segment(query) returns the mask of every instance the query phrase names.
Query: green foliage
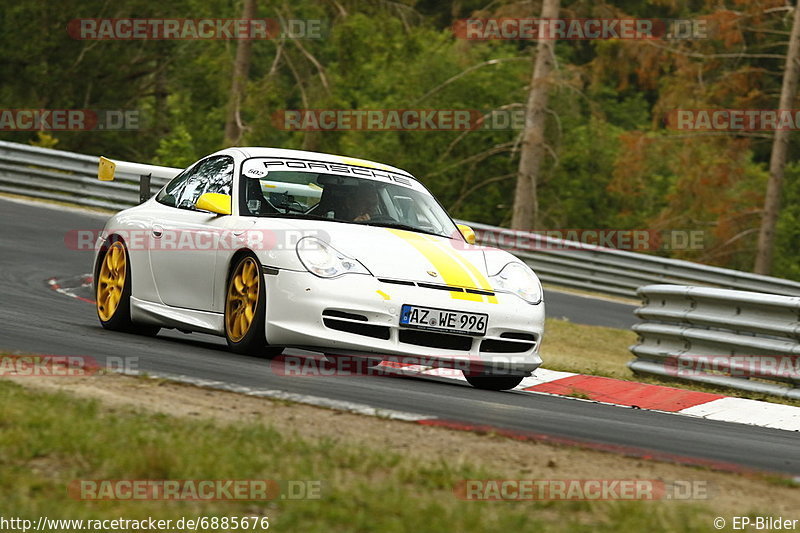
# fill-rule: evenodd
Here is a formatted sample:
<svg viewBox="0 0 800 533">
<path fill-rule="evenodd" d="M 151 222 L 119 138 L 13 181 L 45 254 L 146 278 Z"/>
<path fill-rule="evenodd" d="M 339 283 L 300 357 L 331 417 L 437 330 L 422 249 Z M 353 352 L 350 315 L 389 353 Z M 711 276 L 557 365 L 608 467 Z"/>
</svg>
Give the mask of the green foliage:
<svg viewBox="0 0 800 533">
<path fill-rule="evenodd" d="M 783 205 L 776 228 L 776 248 L 774 254 L 774 274 L 778 276 L 793 279 L 800 279 L 800 163 L 794 161 L 787 165 L 785 175 L 784 196 Z"/>
<path fill-rule="evenodd" d="M 192 137 L 186 127 L 182 124 L 178 124 L 174 130 L 160 140 L 156 153 L 155 164 L 183 168 L 187 167 L 197 159 Z"/>
<path fill-rule="evenodd" d="M 54 148 L 59 142 L 57 138 L 50 134 L 42 131 L 38 131 L 36 139 L 30 141 L 30 145 L 45 148 Z"/>
<path fill-rule="evenodd" d="M 729 60 L 702 56 L 752 50 L 783 53 L 781 32 L 788 31 L 788 17 L 762 13 L 756 2 L 738 7 L 756 31 L 744 30 L 727 8 L 682 2 L 634 2 L 622 0 L 599 4 L 581 1 L 562 3 L 562 10 L 573 17 L 631 16 L 677 18 L 707 17 L 715 31 L 709 39 L 682 42 L 608 41 L 563 41 L 556 43 L 556 67 L 549 102 L 545 160 L 538 188 L 541 228 L 700 229 L 711 234 L 711 247 L 701 253 L 659 252 L 748 270 L 752 263 L 763 184 L 771 143 L 758 137 L 677 135 L 665 128 L 664 115 L 676 108 L 730 107 L 773 108 L 781 77 L 775 59 L 744 56 Z M 287 4 L 258 2 L 258 17 L 323 20 L 323 39 L 273 39 L 253 42 L 251 67 L 238 117 L 245 128 L 240 144 L 312 150 L 380 160 L 416 174 L 455 217 L 502 226 L 510 222 L 520 145 L 519 130 L 431 131 L 286 131 L 276 119 L 281 111 L 300 109 L 469 109 L 485 113 L 496 108 L 524 111 L 536 43 L 509 41 L 469 41 L 453 38 L 452 21 L 469 16 L 534 16 L 529 8 L 505 2 L 490 6 L 471 0 L 449 5 L 423 0 L 400 2 L 320 2 L 301 0 Z M 0 64 L 0 98 L 6 108 L 137 109 L 143 118 L 141 130 L 37 133 L 0 131 L 1 139 L 180 167 L 221 148 L 237 41 L 83 41 L 70 38 L 65 29 L 70 20 L 82 17 L 164 17 L 177 16 L 239 18 L 242 2 L 235 0 L 178 0 L 157 5 L 148 0 L 111 3 L 100 0 L 29 1 L 0 7 L 3 60 Z M 797 170 L 787 173 L 787 198 L 780 223 L 776 270 L 800 280 L 793 250 L 798 249 Z M 800 151 L 800 139 L 792 137 L 790 162 Z"/>
</svg>

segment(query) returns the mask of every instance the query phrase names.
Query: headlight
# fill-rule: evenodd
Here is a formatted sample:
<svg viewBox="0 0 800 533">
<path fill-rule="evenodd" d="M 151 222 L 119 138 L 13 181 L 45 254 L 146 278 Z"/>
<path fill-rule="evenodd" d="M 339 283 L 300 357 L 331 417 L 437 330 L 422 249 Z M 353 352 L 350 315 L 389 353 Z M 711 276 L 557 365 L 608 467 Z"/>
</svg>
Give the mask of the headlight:
<svg viewBox="0 0 800 533">
<path fill-rule="evenodd" d="M 325 278 L 332 278 L 351 273 L 372 275 L 363 265 L 357 260 L 342 253 L 323 241 L 314 237 L 306 237 L 299 240 L 296 248 L 298 257 L 307 270 L 313 274 Z"/>
<path fill-rule="evenodd" d="M 498 273 L 490 278 L 494 288 L 499 292 L 509 292 L 517 295 L 530 304 L 537 304 L 541 302 L 542 298 L 542 292 L 541 285 L 538 278 L 528 266 L 518 262 L 510 262 L 503 267 Z"/>
</svg>

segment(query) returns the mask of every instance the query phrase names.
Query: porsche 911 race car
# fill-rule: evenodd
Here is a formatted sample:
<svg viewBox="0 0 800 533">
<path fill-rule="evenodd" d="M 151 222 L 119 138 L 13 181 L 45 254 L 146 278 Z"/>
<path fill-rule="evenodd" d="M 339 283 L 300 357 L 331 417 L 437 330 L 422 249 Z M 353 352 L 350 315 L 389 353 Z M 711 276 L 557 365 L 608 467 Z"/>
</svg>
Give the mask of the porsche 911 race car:
<svg viewBox="0 0 800 533">
<path fill-rule="evenodd" d="M 538 353 L 543 332 L 544 312 L 541 284 L 531 268 L 506 251 L 476 246 L 472 229 L 456 225 L 430 192 L 408 172 L 375 162 L 313 152 L 260 148 L 228 148 L 206 157 L 178 173 L 150 200 L 112 216 L 97 240 L 94 268 L 97 314 L 104 328 L 155 335 L 161 327 L 224 336 L 232 351 L 273 357 L 289 346 L 324 352 L 328 357 L 353 356 L 375 362 L 396 357 L 418 358 L 431 366 L 462 369 L 473 387 L 500 390 L 513 388 L 542 363 Z M 101 159 L 101 179 L 113 179 L 113 172 L 137 165 Z"/>
</svg>

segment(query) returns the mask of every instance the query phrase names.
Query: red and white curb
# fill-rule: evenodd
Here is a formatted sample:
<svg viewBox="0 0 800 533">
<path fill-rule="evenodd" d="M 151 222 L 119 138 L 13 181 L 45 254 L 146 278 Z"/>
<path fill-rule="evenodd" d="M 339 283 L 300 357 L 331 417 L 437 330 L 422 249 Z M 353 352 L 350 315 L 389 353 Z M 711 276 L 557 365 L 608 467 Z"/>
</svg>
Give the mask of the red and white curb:
<svg viewBox="0 0 800 533">
<path fill-rule="evenodd" d="M 50 288 L 60 294 L 80 300 L 88 303 L 95 304 L 95 301 L 86 296 L 91 296 L 91 288 L 94 277 L 90 274 L 87 274 L 62 280 L 55 278 L 51 278 L 46 281 Z M 78 293 L 86 293 L 85 297 Z"/>
<path fill-rule="evenodd" d="M 625 407 L 691 416 L 712 420 L 738 423 L 791 431 L 800 431 L 800 407 L 688 390 L 672 387 L 635 382 L 603 377 L 556 371 L 540 368 L 535 371 L 533 376 L 524 379 L 514 390 L 520 392 L 553 395 Z M 432 369 L 416 366 L 403 367 L 403 372 L 466 381 L 461 373 L 446 369 Z"/>
<path fill-rule="evenodd" d="M 513 390 L 526 393 L 552 395 L 610 405 L 691 416 L 705 419 L 744 424 L 791 431 L 800 431 L 800 407 L 687 390 L 674 387 L 647 384 L 610 378 L 549 370 L 540 367 L 533 375 L 525 379 Z M 50 288 L 64 295 L 94 304 L 93 300 L 89 299 L 92 276 L 88 274 L 64 280 L 53 278 L 47 281 Z M 383 362 L 381 366 L 391 372 L 411 376 L 426 376 L 465 381 L 460 371 L 416 365 Z M 331 400 L 308 397 L 304 399 L 291 398 L 296 401 L 366 414 L 374 408 L 358 404 L 333 406 Z M 377 416 L 407 420 L 420 420 L 429 418 L 411 413 L 381 412 Z M 260 395 L 279 398 L 288 393 L 258 391 Z"/>
</svg>

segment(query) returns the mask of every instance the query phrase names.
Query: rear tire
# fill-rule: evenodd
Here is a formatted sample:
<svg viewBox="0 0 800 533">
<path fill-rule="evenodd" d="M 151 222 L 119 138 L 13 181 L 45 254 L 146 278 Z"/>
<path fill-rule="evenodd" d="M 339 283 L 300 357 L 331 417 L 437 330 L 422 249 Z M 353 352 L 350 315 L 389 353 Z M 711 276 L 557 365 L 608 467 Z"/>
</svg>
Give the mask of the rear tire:
<svg viewBox="0 0 800 533">
<path fill-rule="evenodd" d="M 126 247 L 121 240 L 114 240 L 106 244 L 106 252 L 100 257 L 99 264 L 95 278 L 95 288 L 96 308 L 99 320 L 103 328 L 116 331 L 121 331 L 149 336 L 155 336 L 160 330 L 159 326 L 147 325 L 134 323 L 131 319 L 130 309 L 131 287 L 131 268 Z"/>
<path fill-rule="evenodd" d="M 247 254 L 238 258 L 231 271 L 227 285 L 224 316 L 226 341 L 230 350 L 236 353 L 260 356 L 268 358 L 274 358 L 283 352 L 283 347 L 268 346 L 265 337 L 265 320 L 266 290 L 260 263 L 253 254 Z"/>
<path fill-rule="evenodd" d="M 523 376 L 474 376 L 464 375 L 469 384 L 478 389 L 498 391 L 513 389 L 520 384 L 523 379 Z"/>
</svg>

